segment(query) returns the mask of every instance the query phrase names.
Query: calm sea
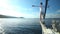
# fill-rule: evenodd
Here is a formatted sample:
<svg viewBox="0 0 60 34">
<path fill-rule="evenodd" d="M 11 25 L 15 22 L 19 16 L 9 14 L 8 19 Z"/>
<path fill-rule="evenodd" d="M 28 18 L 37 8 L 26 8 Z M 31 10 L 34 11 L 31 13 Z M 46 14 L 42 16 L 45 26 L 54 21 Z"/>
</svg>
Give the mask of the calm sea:
<svg viewBox="0 0 60 34">
<path fill-rule="evenodd" d="M 16 18 L 0 18 L 0 28 L 1 26 L 0 30 L 2 28 L 3 29 L 5 34 L 41 34 L 41 29 L 39 21 L 39 19 L 35 18 L 37 19 L 33 18 L 22 18 L 24 19 Z"/>
<path fill-rule="evenodd" d="M 21 19 L 21 18 L 0 18 L 0 30 L 3 31 L 2 33 L 4 33 L 4 34 L 42 34 L 42 30 L 39 22 L 39 18 L 23 18 Z M 47 27 L 50 27 L 51 24 L 51 22 L 53 19 L 46 19 L 46 21 L 45 21 Z M 54 19 L 55 21 L 56 19 Z M 1 32 L 0 33 L 1 33 Z"/>
</svg>

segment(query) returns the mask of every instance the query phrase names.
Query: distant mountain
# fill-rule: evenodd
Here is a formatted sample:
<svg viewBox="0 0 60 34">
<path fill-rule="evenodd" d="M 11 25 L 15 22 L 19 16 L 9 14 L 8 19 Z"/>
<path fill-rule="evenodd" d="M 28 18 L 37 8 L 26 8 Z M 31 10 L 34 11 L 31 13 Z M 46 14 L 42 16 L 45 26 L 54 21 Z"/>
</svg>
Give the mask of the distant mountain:
<svg viewBox="0 0 60 34">
<path fill-rule="evenodd" d="M 25 18 L 23 17 L 16 17 L 4 15 L 0 15 L 0 18 Z"/>
<path fill-rule="evenodd" d="M 0 15 L 0 18 L 16 18 L 18 17 L 8 16 L 4 15 Z"/>
<path fill-rule="evenodd" d="M 25 17 L 21 17 L 19 18 L 23 18 Z"/>
</svg>

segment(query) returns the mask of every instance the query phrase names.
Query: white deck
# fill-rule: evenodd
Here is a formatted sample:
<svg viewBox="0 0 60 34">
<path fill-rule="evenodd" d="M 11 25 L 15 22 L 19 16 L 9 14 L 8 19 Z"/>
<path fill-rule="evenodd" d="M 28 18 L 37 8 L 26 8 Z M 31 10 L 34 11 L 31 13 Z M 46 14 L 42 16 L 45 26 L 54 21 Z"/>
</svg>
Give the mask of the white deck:
<svg viewBox="0 0 60 34">
<path fill-rule="evenodd" d="M 47 27 L 40 22 L 42 29 L 42 34 L 59 34 L 59 33 L 52 30 L 53 29 L 45 28 Z"/>
</svg>

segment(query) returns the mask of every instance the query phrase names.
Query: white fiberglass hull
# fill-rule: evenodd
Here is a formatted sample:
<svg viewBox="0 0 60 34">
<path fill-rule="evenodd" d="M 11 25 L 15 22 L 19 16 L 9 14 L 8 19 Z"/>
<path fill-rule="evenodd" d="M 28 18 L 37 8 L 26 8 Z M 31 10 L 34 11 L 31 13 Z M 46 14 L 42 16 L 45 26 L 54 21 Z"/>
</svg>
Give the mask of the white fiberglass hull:
<svg viewBox="0 0 60 34">
<path fill-rule="evenodd" d="M 53 29 L 51 29 L 47 28 L 44 24 L 43 25 L 41 21 L 40 24 L 42 28 L 42 34 L 60 34 L 57 32 L 53 31 Z"/>
</svg>

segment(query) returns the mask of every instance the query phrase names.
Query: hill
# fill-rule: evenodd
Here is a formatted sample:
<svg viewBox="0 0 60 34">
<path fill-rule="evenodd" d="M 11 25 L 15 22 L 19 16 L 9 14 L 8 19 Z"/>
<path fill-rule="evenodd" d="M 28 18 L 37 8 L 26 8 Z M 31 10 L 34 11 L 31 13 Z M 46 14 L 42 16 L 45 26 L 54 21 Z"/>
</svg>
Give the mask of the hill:
<svg viewBox="0 0 60 34">
<path fill-rule="evenodd" d="M 0 15 L 0 18 L 16 18 L 18 17 L 8 16 L 4 15 Z"/>
</svg>

